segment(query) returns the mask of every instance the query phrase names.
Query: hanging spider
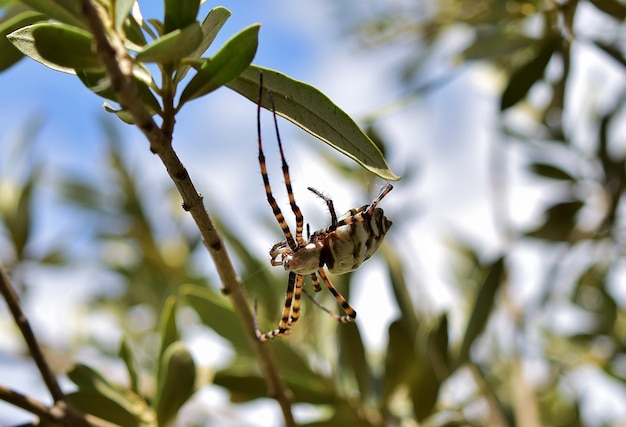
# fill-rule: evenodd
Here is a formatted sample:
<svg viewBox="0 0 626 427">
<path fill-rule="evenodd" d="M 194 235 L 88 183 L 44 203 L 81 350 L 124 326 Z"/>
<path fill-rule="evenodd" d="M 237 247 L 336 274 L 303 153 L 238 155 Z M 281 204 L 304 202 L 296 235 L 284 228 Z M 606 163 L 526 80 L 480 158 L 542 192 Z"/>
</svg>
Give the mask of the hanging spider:
<svg viewBox="0 0 626 427">
<path fill-rule="evenodd" d="M 260 117 L 263 92 L 263 77 L 261 73 L 257 111 L 258 157 L 267 200 L 286 239 L 275 244 L 269 251 L 271 266 L 282 265 L 289 275 L 282 314 L 277 329 L 264 333 L 259 328 L 255 318 L 255 329 L 257 338 L 263 342 L 279 336 L 288 334 L 299 318 L 303 281 L 306 275 L 310 276 L 316 292 L 321 291 L 318 275 L 346 313 L 342 317 L 323 307 L 311 297 L 313 302 L 341 323 L 353 322 L 356 318 L 356 312 L 332 284 L 324 270 L 325 266 L 332 274 L 342 274 L 355 270 L 377 250 L 392 223 L 385 217 L 382 209 L 377 207 L 380 202 L 393 188 L 390 184 L 385 185 L 371 203 L 348 211 L 338 218 L 332 200 L 313 188 L 307 189 L 326 202 L 331 218 L 331 225 L 310 234 L 307 223 L 307 239 L 303 237 L 304 218 L 295 200 L 292 188 L 288 165 L 285 159 L 278 128 L 275 108 L 271 92 L 267 91 L 272 109 L 275 128 L 282 165 L 282 170 L 289 201 L 296 222 L 295 237 L 292 233 L 272 193 L 262 146 Z"/>
</svg>

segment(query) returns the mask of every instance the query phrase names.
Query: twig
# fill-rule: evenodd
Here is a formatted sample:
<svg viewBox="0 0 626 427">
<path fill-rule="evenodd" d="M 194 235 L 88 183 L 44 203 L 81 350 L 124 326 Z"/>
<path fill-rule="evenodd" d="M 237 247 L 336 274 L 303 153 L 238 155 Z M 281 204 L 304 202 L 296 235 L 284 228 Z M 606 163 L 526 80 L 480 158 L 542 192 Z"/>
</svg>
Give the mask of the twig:
<svg viewBox="0 0 626 427">
<path fill-rule="evenodd" d="M 83 13 L 95 38 L 97 53 L 105 66 L 113 89 L 122 108 L 130 113 L 134 121 L 149 141 L 151 151 L 159 156 L 182 198 L 184 210 L 189 211 L 214 262 L 222 283 L 222 292 L 231 299 L 235 312 L 241 321 L 250 345 L 254 350 L 270 395 L 277 400 L 281 408 L 287 426 L 296 425 L 291 411 L 292 394 L 280 375 L 278 366 L 269 346 L 260 343 L 256 338 L 253 315 L 250 309 L 243 286 L 234 269 L 232 262 L 220 236 L 202 202 L 202 197 L 197 191 L 184 166 L 173 149 L 171 132 L 165 132 L 160 129 L 147 111 L 138 95 L 138 90 L 132 78 L 132 60 L 125 49 L 122 41 L 114 31 L 107 32 L 107 28 L 111 28 L 106 15 L 99 6 L 88 0 L 81 0 Z"/>
<path fill-rule="evenodd" d="M 29 322 L 22 310 L 18 297 L 4 268 L 0 264 L 0 290 L 25 341 L 41 375 L 52 397 L 55 402 L 65 401 L 65 396 L 58 383 L 55 376 L 46 361 L 35 337 Z"/>
<path fill-rule="evenodd" d="M 0 263 L 0 292 L 5 300 L 34 360 L 43 379 L 54 401 L 53 407 L 47 407 L 42 403 L 0 385 L 0 399 L 27 410 L 40 418 L 57 424 L 80 427 L 104 426 L 99 421 L 90 422 L 85 415 L 73 408 L 68 402 L 47 362 L 30 326 L 28 319 L 22 310 L 20 302 L 8 275 Z"/>
</svg>

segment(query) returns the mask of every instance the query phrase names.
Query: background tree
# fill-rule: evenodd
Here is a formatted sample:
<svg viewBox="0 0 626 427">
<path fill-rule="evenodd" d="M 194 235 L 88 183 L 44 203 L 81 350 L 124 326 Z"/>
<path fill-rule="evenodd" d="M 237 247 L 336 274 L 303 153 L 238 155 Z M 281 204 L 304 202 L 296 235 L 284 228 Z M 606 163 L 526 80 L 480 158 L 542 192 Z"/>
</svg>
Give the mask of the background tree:
<svg viewBox="0 0 626 427">
<path fill-rule="evenodd" d="M 181 106 L 224 85 L 255 101 L 258 67 L 252 65 L 259 26 L 246 27 L 205 60 L 200 59 L 230 13 L 225 8 L 214 7 L 200 25 L 197 2 L 166 2 L 162 22 L 139 19 L 130 2 L 42 2 L 7 3 L 0 30 L 9 36 L 2 46 L 3 70 L 21 58 L 20 51 L 50 67 L 75 73 L 89 89 L 121 105 L 106 109 L 142 130 L 175 184 L 154 185 L 146 171 L 132 165 L 116 126 L 104 122 L 108 145 L 106 175 L 67 175 L 53 190 L 62 196 L 64 209 L 89 227 L 88 258 L 99 267 L 95 282 L 122 284 L 115 293 L 101 292 L 88 303 L 91 311 L 112 314 L 123 337 L 115 345 L 78 333 L 74 345 L 41 354 L 24 323 L 18 323 L 54 402 L 54 408 L 25 396 L 20 384 L 0 384 L 0 398 L 30 412 L 46 424 L 124 425 L 159 424 L 210 425 L 220 417 L 203 411 L 198 391 L 217 386 L 227 390 L 235 406 L 272 395 L 278 402 L 286 425 L 294 424 L 293 404 L 313 404 L 313 417 L 299 423 L 314 425 L 603 425 L 620 423 L 615 414 L 590 410 L 590 386 L 596 394 L 624 394 L 624 317 L 620 202 L 624 183 L 624 156 L 618 127 L 623 113 L 624 63 L 621 26 L 626 10 L 621 2 L 391 2 L 374 6 L 360 1 L 334 4 L 349 37 L 378 52 L 405 47 L 397 72 L 405 96 L 366 117 L 367 132 L 387 157 L 398 151 L 385 120 L 397 109 L 433 100 L 458 76 L 478 70 L 491 87 L 499 88 L 489 146 L 490 219 L 496 224 L 494 236 L 472 239 L 455 229 L 440 237 L 448 242 L 446 284 L 455 297 L 440 313 L 430 308 L 424 291 L 433 281 L 415 274 L 417 253 L 410 236 L 426 205 L 415 214 L 416 196 L 401 189 L 423 179 L 413 158 L 404 157 L 406 174 L 397 191 L 392 231 L 376 258 L 382 262 L 397 308 L 384 348 L 369 348 L 361 324 L 338 325 L 321 310 L 308 310 L 291 336 L 261 346 L 253 339 L 251 297 L 257 297 L 262 325 L 271 325 L 279 311 L 285 273 L 268 269 L 265 252 L 257 253 L 249 235 L 233 225 L 218 199 L 205 200 L 210 218 L 170 142 Z M 36 157 L 35 126 L 20 139 L 3 145 L 0 204 L 3 228 L 1 252 L 3 294 L 16 319 L 20 307 L 11 288 L 17 288 L 26 302 L 33 269 L 70 271 L 84 262 L 63 238 L 51 248 L 38 245 L 36 223 L 46 181 L 45 163 Z M 306 128 L 316 124 L 306 119 L 335 107 L 314 89 L 265 70 L 280 114 Z M 232 348 L 226 364 L 198 367 L 189 350 L 187 332 L 202 325 L 221 338 L 211 348 Z M 371 172 L 329 156 L 325 166 L 337 169 L 347 184 L 371 194 Z M 361 158 L 349 148 L 370 145 L 364 135 L 346 146 L 331 135 L 317 135 L 388 179 L 394 177 L 380 157 Z M 581 71 L 590 56 L 610 68 L 616 80 L 593 82 Z M 345 295 L 364 277 L 358 273 L 332 278 Z M 216 267 L 208 276 L 198 265 L 208 248 Z M 106 369 L 89 368 L 85 349 L 92 349 Z M 66 374 L 76 387 L 59 387 L 52 373 Z M 445 164 L 440 165 L 461 187 L 467 179 Z M 180 208 L 180 198 L 196 222 L 191 223 Z M 536 207 L 531 216 L 519 214 L 530 202 Z M 335 125 L 346 135 L 350 120 Z M 136 322 L 150 315 L 159 316 L 156 322 Z M 29 167 L 17 169 L 19 155 Z M 320 300 L 332 308 L 332 297 Z M 138 65 L 130 75 L 129 61 Z M 47 24 L 49 17 L 62 24 Z"/>
</svg>

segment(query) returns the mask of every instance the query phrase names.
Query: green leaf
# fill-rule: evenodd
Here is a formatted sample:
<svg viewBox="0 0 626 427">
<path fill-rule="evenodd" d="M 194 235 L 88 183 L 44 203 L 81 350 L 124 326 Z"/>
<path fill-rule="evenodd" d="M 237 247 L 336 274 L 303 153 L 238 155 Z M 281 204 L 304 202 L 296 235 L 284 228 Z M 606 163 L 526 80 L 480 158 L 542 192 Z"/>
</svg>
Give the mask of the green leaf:
<svg viewBox="0 0 626 427">
<path fill-rule="evenodd" d="M 123 338 L 120 347 L 118 354 L 120 358 L 124 361 L 129 376 L 130 384 L 130 388 L 134 393 L 139 394 L 139 378 L 135 359 L 131 348 L 126 338 Z"/>
<path fill-rule="evenodd" d="M 103 67 L 98 57 L 93 50 L 93 38 L 90 33 L 70 25 L 55 23 L 40 23 L 21 28 L 6 36 L 21 52 L 33 59 L 55 70 L 74 74 L 76 70 L 101 70 Z"/>
<path fill-rule="evenodd" d="M 213 329 L 215 332 L 231 342 L 238 354 L 252 354 L 252 350 L 245 336 L 245 332 L 227 299 L 207 288 L 188 284 L 180 287 L 179 293 L 184 299 L 198 314 L 203 323 Z"/>
<path fill-rule="evenodd" d="M 199 59 L 211 45 L 220 30 L 228 18 L 230 17 L 231 13 L 228 9 L 218 6 L 209 12 L 202 24 L 203 40 L 195 51 L 189 56 L 190 58 Z M 174 82 L 177 83 L 183 79 L 191 67 L 188 65 L 182 65 L 177 71 Z"/>
<path fill-rule="evenodd" d="M 626 19 L 626 5 L 619 1 L 613 0 L 591 0 L 591 3 L 600 10 L 609 15 L 613 17 L 620 22 Z"/>
<path fill-rule="evenodd" d="M 161 341 L 161 348 L 159 356 L 161 360 L 166 349 L 172 344 L 180 340 L 180 336 L 176 321 L 176 297 L 171 295 L 166 300 L 163 307 L 160 318 L 160 324 L 159 328 Z"/>
<path fill-rule="evenodd" d="M 166 34 L 147 45 L 137 54 L 136 59 L 142 62 L 157 62 L 163 64 L 170 64 L 178 61 L 196 50 L 202 41 L 203 35 L 201 27 L 199 23 L 195 22 L 181 30 L 176 30 Z"/>
<path fill-rule="evenodd" d="M 559 35 L 550 35 L 539 44 L 537 54 L 529 61 L 514 71 L 510 77 L 508 84 L 502 95 L 500 109 L 502 111 L 516 104 L 525 97 L 529 90 L 537 81 L 543 77 L 545 69 L 557 48 L 559 47 L 561 41 Z"/>
<path fill-rule="evenodd" d="M 164 33 L 169 33 L 175 30 L 182 29 L 195 22 L 199 10 L 200 0 L 165 0 L 164 25 Z"/>
<path fill-rule="evenodd" d="M 112 5 L 114 9 L 114 27 L 118 32 L 123 26 L 125 21 L 129 15 L 132 8 L 136 0 L 115 0 Z"/>
<path fill-rule="evenodd" d="M 0 56 L 0 71 L 7 69 L 21 59 L 24 55 L 4 36 L 18 29 L 35 23 L 41 21 L 46 18 L 40 13 L 27 10 L 19 12 L 18 9 L 24 8 L 20 4 L 7 11 L 4 16 L 0 19 L 0 52 L 3 52 Z"/>
<path fill-rule="evenodd" d="M 469 354 L 471 347 L 476 339 L 483 332 L 494 306 L 495 297 L 496 293 L 504 279 L 505 271 L 504 258 L 501 257 L 489 267 L 489 271 L 477 295 L 472 312 L 465 331 L 461 347 L 455 363 L 455 367 L 459 367 L 469 359 Z"/>
<path fill-rule="evenodd" d="M 78 364 L 66 375 L 78 386 L 79 390 L 66 396 L 75 407 L 83 412 L 88 413 L 121 426 L 131 427 L 140 425 L 144 418 L 150 418 L 150 414 L 144 400 L 132 392 L 118 388 L 110 383 L 96 371 L 84 365 Z"/>
<path fill-rule="evenodd" d="M 206 94 L 226 84 L 238 76 L 248 67 L 255 56 L 258 44 L 258 33 L 260 28 L 260 24 L 254 24 L 244 29 L 235 35 L 225 43 L 222 47 L 211 59 L 207 59 L 182 92 L 180 100 L 180 106 L 186 102 Z"/>
<path fill-rule="evenodd" d="M 238 363 L 216 373 L 213 383 L 228 390 L 232 402 L 240 403 L 267 397 L 267 386 L 263 378 L 259 376 L 251 360 L 241 360 Z M 284 375 L 289 388 L 293 393 L 295 402 L 304 402 L 314 404 L 335 404 L 337 400 L 337 396 L 335 388 L 332 382 L 320 376 L 317 377 L 317 381 L 307 381 L 303 382 L 299 381 L 297 375 Z"/>
<path fill-rule="evenodd" d="M 339 333 L 340 365 L 345 375 L 351 373 L 354 377 L 359 387 L 360 397 L 363 401 L 367 401 L 374 396 L 374 378 L 369 366 L 366 356 L 366 350 L 357 324 L 355 323 L 339 327 Z"/>
<path fill-rule="evenodd" d="M 559 202 L 549 207 L 545 213 L 546 218 L 544 223 L 534 230 L 527 232 L 527 236 L 550 241 L 564 242 L 576 238 L 573 232 L 577 223 L 577 213 L 585 204 L 581 201 L 575 200 L 573 201 Z"/>
<path fill-rule="evenodd" d="M 350 117 L 321 92 L 315 88 L 305 83 L 273 70 L 251 65 L 240 75 L 225 85 L 256 103 L 258 102 L 259 86 L 259 75 L 263 72 L 264 87 L 272 92 L 277 114 L 289 120 L 309 133 L 325 142 L 335 149 L 351 158 L 368 170 L 384 179 L 393 180 L 400 179 L 388 167 L 380 151 L 371 140 Z M 272 110 L 267 97 L 263 97 L 262 107 Z"/>
<path fill-rule="evenodd" d="M 562 180 L 576 182 L 576 179 L 572 175 L 560 168 L 551 164 L 540 162 L 534 162 L 531 166 L 532 171 L 536 174 L 544 177 L 556 180 Z"/>
<path fill-rule="evenodd" d="M 621 67 L 626 68 L 626 59 L 623 54 L 619 45 L 607 43 L 603 41 L 599 40 L 592 40 L 595 45 L 616 61 Z"/>
<path fill-rule="evenodd" d="M 415 363 L 414 343 L 415 339 L 406 328 L 406 323 L 401 318 L 392 322 L 388 329 L 388 341 L 385 362 L 385 369 L 382 386 L 383 392 L 383 401 L 386 406 L 400 386 L 408 382 L 417 375 L 418 368 Z"/>
<path fill-rule="evenodd" d="M 24 4 L 54 20 L 74 26 L 82 28 L 87 28 L 86 22 L 84 20 L 80 3 L 80 0 L 21 0 Z"/>
<path fill-rule="evenodd" d="M 95 93 L 104 98 L 117 102 L 117 95 L 110 85 L 110 81 L 105 71 L 82 71 L 76 73 L 79 78 L 84 85 Z M 137 75 L 138 67 L 134 67 L 133 73 L 133 78 L 138 89 L 140 97 L 149 113 L 153 115 L 159 113 L 161 109 L 160 104 L 142 77 Z"/>
<path fill-rule="evenodd" d="M 161 359 L 157 385 L 157 390 L 154 401 L 154 406 L 157 416 L 159 426 L 165 426 L 170 424 L 177 414 L 179 409 L 189 398 L 194 393 L 196 374 L 196 367 L 193 358 L 184 343 L 177 341 L 168 346 Z"/>
</svg>

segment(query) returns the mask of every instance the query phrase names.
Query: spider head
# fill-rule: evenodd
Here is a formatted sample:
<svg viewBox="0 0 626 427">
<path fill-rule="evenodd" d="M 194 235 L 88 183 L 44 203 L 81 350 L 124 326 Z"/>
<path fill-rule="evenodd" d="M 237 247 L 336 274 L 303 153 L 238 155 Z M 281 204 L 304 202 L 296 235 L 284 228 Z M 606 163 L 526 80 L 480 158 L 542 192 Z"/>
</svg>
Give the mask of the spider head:
<svg viewBox="0 0 626 427">
<path fill-rule="evenodd" d="M 323 245 L 321 242 L 310 242 L 305 246 L 299 247 L 294 250 L 290 247 L 286 241 L 281 241 L 273 246 L 270 251 L 271 263 L 274 266 L 282 265 L 286 271 L 290 271 L 299 274 L 311 274 L 317 271 L 322 266 L 320 261 Z"/>
</svg>

